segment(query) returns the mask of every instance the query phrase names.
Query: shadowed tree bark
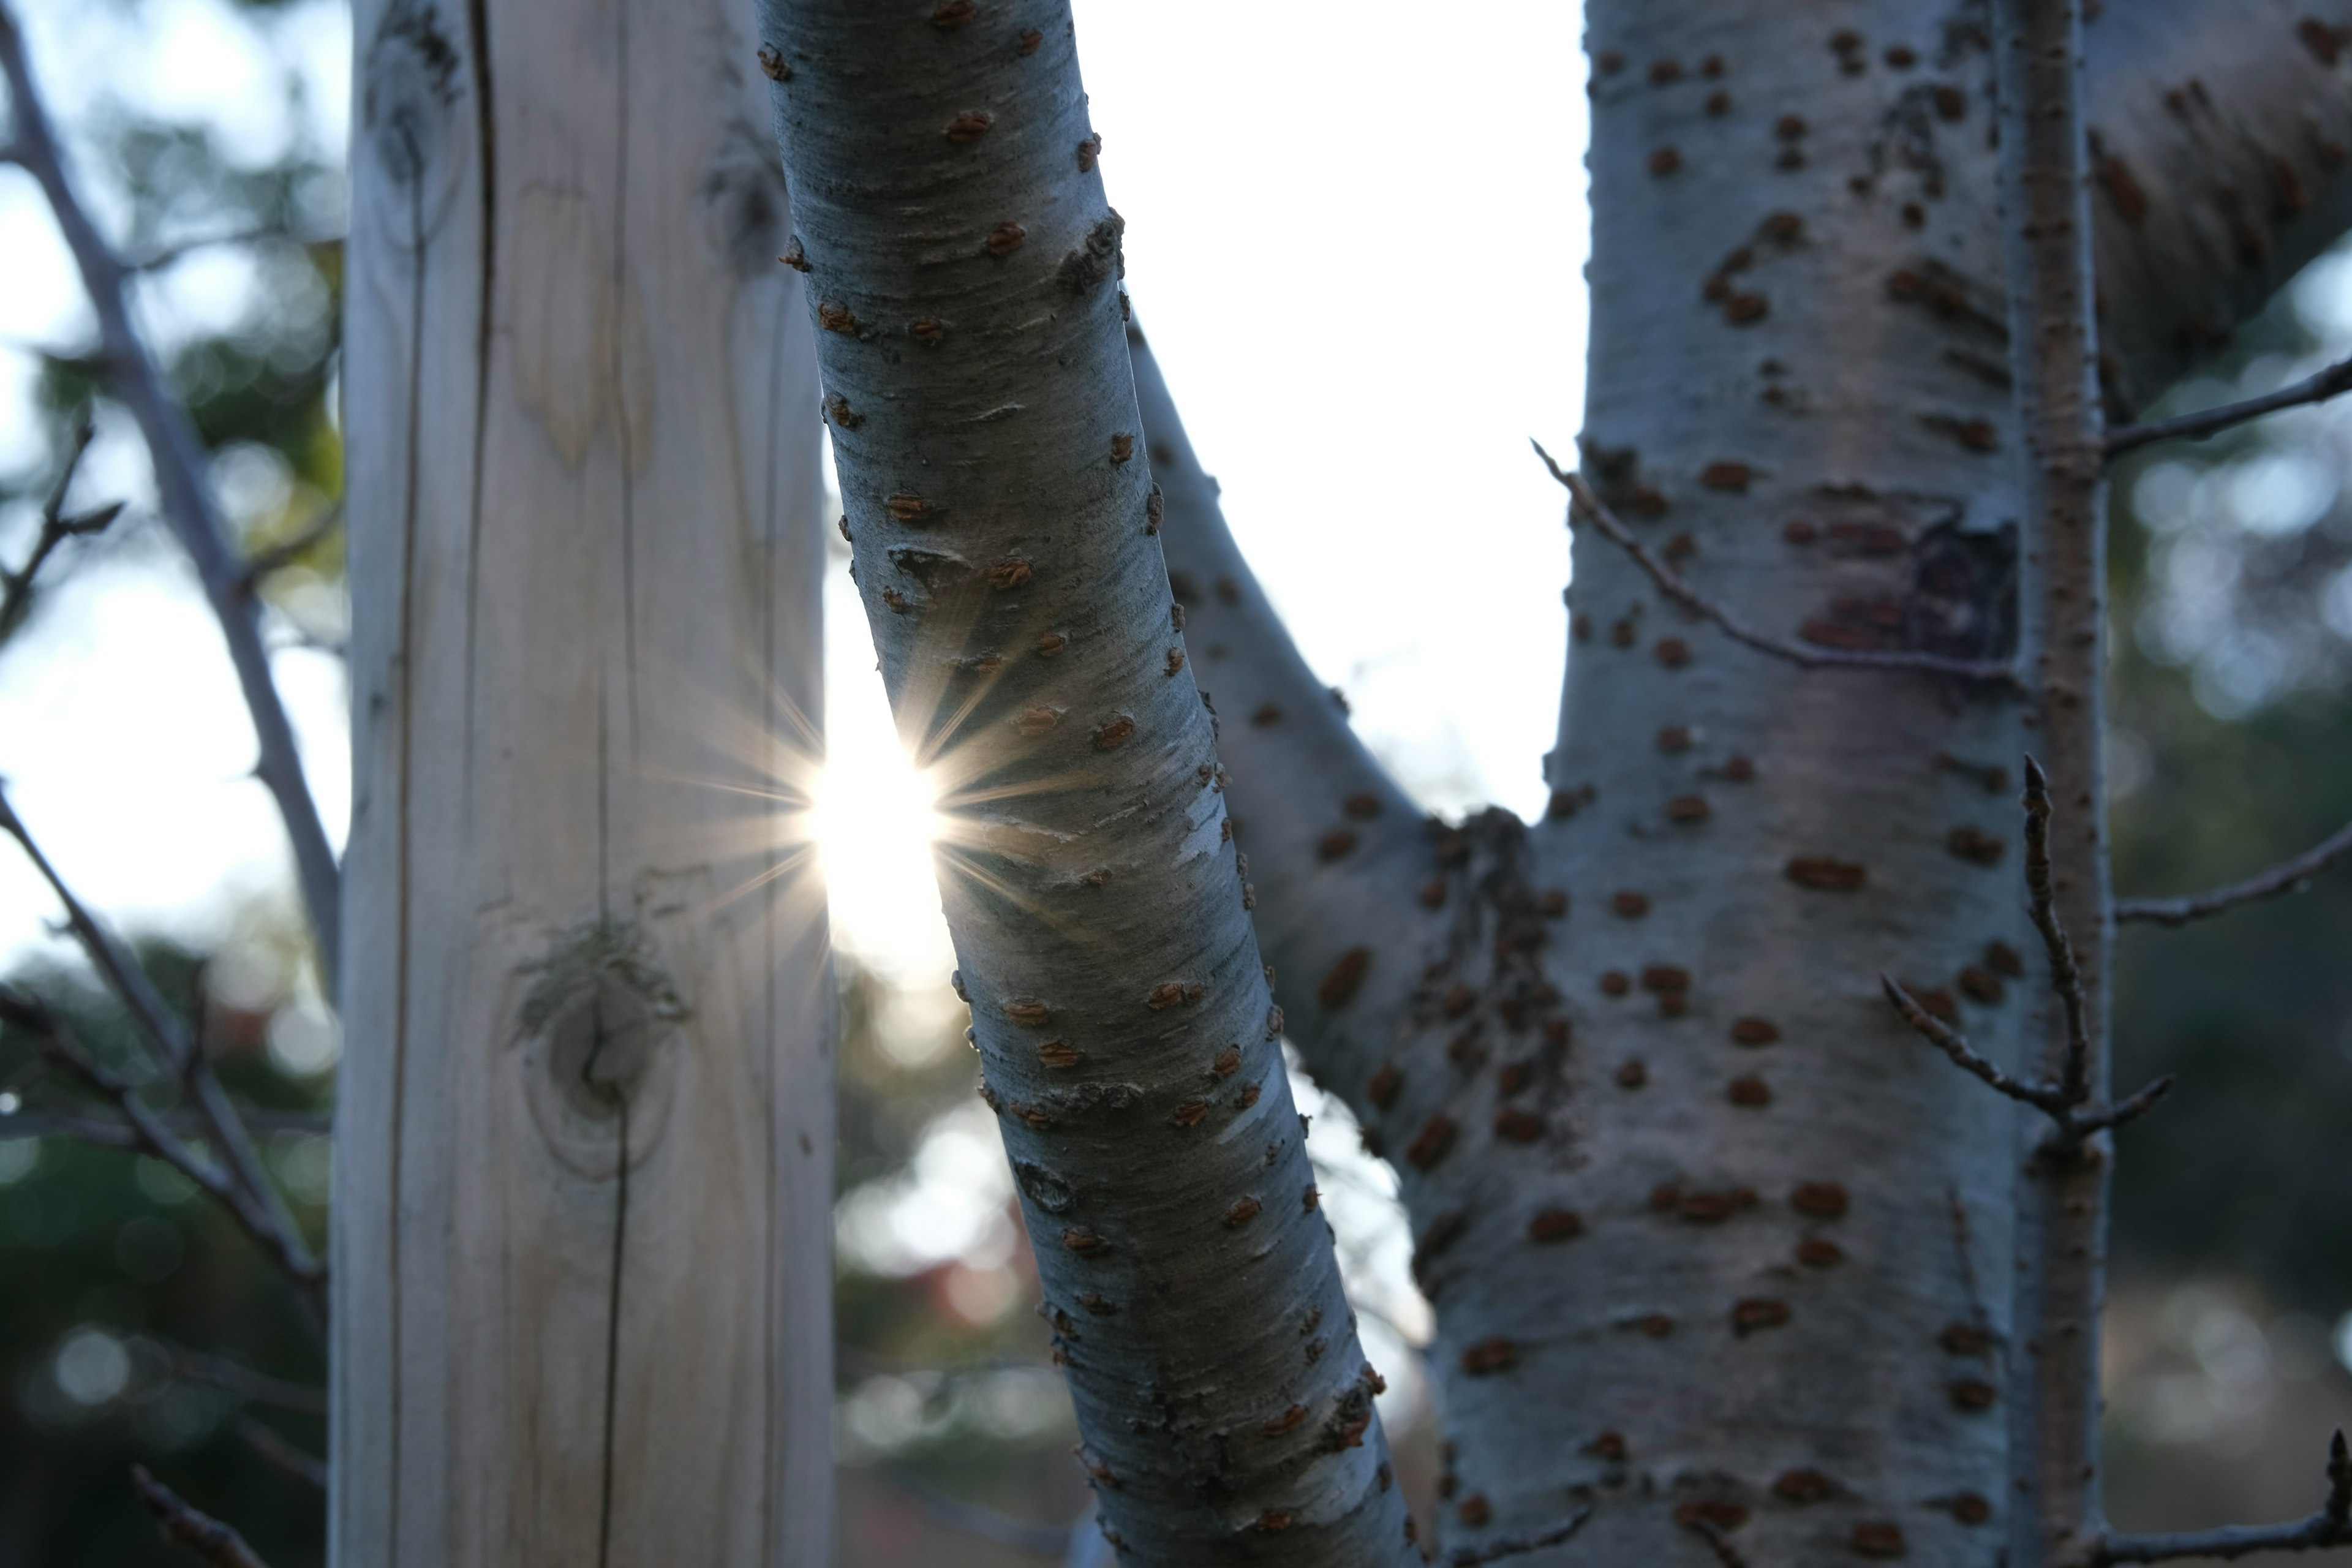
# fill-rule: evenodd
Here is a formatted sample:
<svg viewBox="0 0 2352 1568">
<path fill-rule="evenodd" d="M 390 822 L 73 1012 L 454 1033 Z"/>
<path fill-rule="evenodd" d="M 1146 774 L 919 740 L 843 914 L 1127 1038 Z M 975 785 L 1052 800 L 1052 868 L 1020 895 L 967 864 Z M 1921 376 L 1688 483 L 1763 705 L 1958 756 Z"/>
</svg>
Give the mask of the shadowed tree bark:
<svg viewBox="0 0 2352 1568">
<path fill-rule="evenodd" d="M 785 198 L 764 130 L 748 14 L 721 4 L 577 5 L 555 0 L 362 0 L 355 15 L 358 66 L 346 374 L 356 788 L 335 1172 L 332 1554 L 344 1566 L 830 1563 L 831 1000 L 822 904 L 798 814 L 816 756 L 821 501 L 815 378 L 796 278 L 779 267 Z"/>
<path fill-rule="evenodd" d="M 768 0 L 760 12 L 796 229 L 786 258 L 807 271 L 856 576 L 908 749 L 934 773 L 950 830 L 939 853 L 942 893 L 983 1072 L 1019 1185 L 1106 1534 L 1139 1562 L 1363 1564 L 1416 1560 L 1371 1402 L 1380 1381 L 1359 1350 L 1281 1062 L 1281 1021 L 1248 920 L 1209 710 L 1196 685 L 1157 537 L 1166 504 L 1148 465 L 1124 335 L 1119 217 L 1107 206 L 1066 4 L 875 8 L 854 0 Z"/>
</svg>

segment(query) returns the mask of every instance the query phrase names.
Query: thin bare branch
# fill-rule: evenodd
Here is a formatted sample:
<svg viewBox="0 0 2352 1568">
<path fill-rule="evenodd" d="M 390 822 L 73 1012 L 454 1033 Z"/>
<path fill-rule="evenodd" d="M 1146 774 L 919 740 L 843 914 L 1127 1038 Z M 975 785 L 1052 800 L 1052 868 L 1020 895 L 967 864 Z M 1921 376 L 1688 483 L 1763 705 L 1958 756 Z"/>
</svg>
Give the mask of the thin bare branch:
<svg viewBox="0 0 2352 1568">
<path fill-rule="evenodd" d="M 2326 401 L 2352 389 L 2352 358 L 2329 366 L 2304 381 L 2260 396 L 2149 423 L 2126 426 L 2108 431 L 2105 444 L 2108 459 L 2155 442 L 2177 439 L 2202 439 L 2260 416 L 2286 408 Z"/>
<path fill-rule="evenodd" d="M 301 1448 L 266 1424 L 247 1415 L 238 1415 L 234 1420 L 233 1430 L 265 1463 L 290 1478 L 324 1492 L 329 1484 L 329 1470 L 325 1461 Z"/>
<path fill-rule="evenodd" d="M 136 1147 L 170 1165 L 227 1209 L 234 1218 L 293 1281 L 314 1307 L 323 1309 L 325 1271 L 289 1219 L 282 1226 L 270 1204 L 242 1183 L 233 1170 L 207 1159 L 173 1131 L 139 1095 L 136 1087 L 90 1055 L 45 1003 L 0 986 L 0 1022 L 35 1037 L 46 1057 L 115 1109 Z"/>
<path fill-rule="evenodd" d="M 261 225 L 242 229 L 188 237 L 124 259 L 125 269 L 137 274 L 163 269 L 191 254 L 203 249 L 282 242 L 304 247 L 340 243 L 343 237 L 337 235 L 303 236 L 275 225 Z"/>
<path fill-rule="evenodd" d="M 201 443 L 187 413 L 169 389 L 130 311 L 129 274 L 78 200 L 32 73 L 13 11 L 0 0 L 0 71 L 7 79 L 14 120 L 13 158 L 42 188 L 99 321 L 102 356 L 114 394 L 134 416 L 149 448 L 163 514 L 192 561 L 222 629 L 259 744 L 258 776 L 270 792 L 288 832 L 326 987 L 331 997 L 339 956 L 340 870 L 306 779 L 291 723 L 274 682 L 261 633 L 258 605 L 241 588 L 244 568 L 208 484 Z"/>
<path fill-rule="evenodd" d="M 340 499 L 324 507 L 319 514 L 296 533 L 247 557 L 240 580 L 240 591 L 248 596 L 256 593 L 264 581 L 301 557 L 341 528 L 343 521 L 343 503 Z"/>
<path fill-rule="evenodd" d="M 159 1360 L 173 1376 L 214 1387 L 237 1401 L 320 1417 L 327 1415 L 327 1394 L 323 1389 L 272 1376 L 234 1362 L 150 1335 L 137 1342 L 150 1354 Z"/>
<path fill-rule="evenodd" d="M 268 1568 L 235 1530 L 192 1507 L 148 1472 L 143 1466 L 133 1465 L 130 1473 L 140 1500 L 157 1521 L 164 1539 L 184 1548 L 215 1568 Z"/>
<path fill-rule="evenodd" d="M 77 424 L 61 470 L 44 504 L 39 532 L 23 565 L 12 573 L 0 568 L 0 644 L 16 631 L 30 608 L 36 578 L 55 551 L 69 539 L 98 533 L 112 523 L 124 508 L 118 502 L 69 517 L 64 510 L 65 499 L 95 432 L 86 413 Z"/>
<path fill-rule="evenodd" d="M 2268 1526 L 2234 1526 L 2171 1534 L 2111 1534 L 2102 1537 L 2092 1549 L 2091 1562 L 2095 1565 L 2126 1563 L 2149 1563 L 2190 1558 L 2231 1559 L 2262 1552 L 2290 1552 L 2352 1545 L 2352 1452 L 2348 1452 L 2344 1432 L 2339 1428 L 2332 1437 L 2327 1471 L 2330 1490 L 2320 1510 L 2300 1521 Z"/>
<path fill-rule="evenodd" d="M 1900 984 L 1883 973 L 1880 977 L 1886 996 L 1905 1021 L 1958 1066 L 2005 1096 L 2041 1110 L 2053 1121 L 2060 1146 L 2072 1146 L 2100 1131 L 2124 1126 L 2151 1110 L 2174 1086 L 2171 1075 L 2161 1077 L 2122 1101 L 2084 1110 L 2087 1089 L 2076 1096 L 2063 1085 L 2032 1085 L 2015 1079 L 1975 1051 L 1960 1035 L 1932 1016 Z"/>
<path fill-rule="evenodd" d="M 2074 1115 L 2071 1120 L 2079 1135 L 2122 1127 L 2137 1119 L 2157 1105 L 2172 1089 L 2176 1081 L 2174 1075 L 2167 1074 L 2158 1078 L 2126 1099 L 2103 1109 Z"/>
<path fill-rule="evenodd" d="M 1927 1012 L 1903 986 L 1883 972 L 1880 977 L 1884 992 L 1903 1019 L 1956 1064 L 2007 1097 L 2032 1106 L 2054 1117 L 2063 1117 L 2068 1103 L 2058 1088 L 2028 1084 L 2013 1078 L 1971 1048 L 1964 1037 Z"/>
<path fill-rule="evenodd" d="M 130 1147 L 117 1124 L 90 1122 L 52 1107 L 28 1107 L 0 1118 L 0 1142 L 51 1137 L 68 1137 L 116 1147 Z M 234 1101 L 236 1113 L 251 1131 L 264 1135 L 281 1132 L 321 1136 L 331 1132 L 331 1117 L 324 1111 L 261 1108 Z M 154 1113 L 164 1127 L 182 1138 L 203 1138 L 208 1134 L 202 1118 L 188 1110 L 176 1108 L 160 1109 Z"/>
<path fill-rule="evenodd" d="M 1554 478 L 1570 492 L 1572 509 L 1625 552 L 1667 598 L 1751 648 L 1805 668 L 1845 668 L 1938 675 L 1992 685 L 2013 694 L 2023 694 L 2023 684 L 2013 666 L 2006 661 L 1961 659 L 1916 651 L 1836 649 L 1822 647 L 1759 631 L 1698 590 L 1649 550 L 1606 505 L 1580 475 L 1564 471 L 1539 443 L 1530 443 Z"/>
<path fill-rule="evenodd" d="M 2348 824 L 2310 849 L 2248 879 L 2196 894 L 2168 899 L 2128 899 L 2116 901 L 2116 922 L 2142 922 L 2175 927 L 2246 904 L 2301 889 L 2313 876 L 2352 852 L 2352 824 Z"/>
<path fill-rule="evenodd" d="M 292 1215 L 266 1171 L 249 1132 L 193 1037 L 181 1025 L 131 954 L 74 893 L 47 857 L 0 788 L 0 831 L 15 838 L 67 911 L 69 927 L 101 977 L 125 1006 L 159 1062 L 174 1074 L 253 1216 L 269 1235 L 268 1250 L 285 1261 L 312 1306 L 324 1309 L 323 1270 L 311 1255 Z"/>
<path fill-rule="evenodd" d="M 2089 1098 L 2090 1043 L 2084 1017 L 2085 997 L 2082 975 L 2070 941 L 2056 913 L 2049 835 L 2053 806 L 2046 777 L 2033 756 L 2023 760 L 2026 860 L 2030 915 L 2043 941 L 2052 969 L 2052 984 L 2063 1003 L 2067 1036 L 2061 1085 L 2064 1106 L 2078 1106 Z"/>
<path fill-rule="evenodd" d="M 1560 1544 L 1574 1536 L 1590 1519 L 1593 1510 L 1587 1506 L 1565 1521 L 1531 1534 L 1511 1537 L 1501 1537 L 1481 1544 L 1455 1549 L 1444 1559 L 1446 1568 L 1469 1568 Z"/>
</svg>

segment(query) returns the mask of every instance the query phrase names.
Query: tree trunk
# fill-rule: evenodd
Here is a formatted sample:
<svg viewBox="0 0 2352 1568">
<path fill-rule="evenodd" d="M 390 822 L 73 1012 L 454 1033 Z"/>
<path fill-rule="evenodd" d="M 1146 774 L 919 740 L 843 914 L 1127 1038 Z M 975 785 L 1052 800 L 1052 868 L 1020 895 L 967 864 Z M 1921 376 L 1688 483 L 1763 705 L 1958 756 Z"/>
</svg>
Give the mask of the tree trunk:
<svg viewBox="0 0 2352 1568">
<path fill-rule="evenodd" d="M 2001 1399 L 2017 1163 L 2012 1110 L 1906 1034 L 1877 992 L 1882 969 L 1957 1014 L 1994 1061 L 2017 1063 L 2045 978 L 2020 907 L 2016 767 L 2038 731 L 2023 704 L 1926 677 L 1795 671 L 1681 616 L 1605 541 L 1578 539 L 1571 658 L 1549 816 L 1530 833 L 1496 815 L 1413 845 L 1378 820 L 1391 804 L 1238 564 L 1208 484 L 1170 488 L 1169 555 L 1226 711 L 1236 821 L 1255 859 L 1268 955 L 1321 984 L 1292 1027 L 1317 1076 L 1349 1099 L 1403 1173 L 1422 1280 L 1439 1306 L 1437 1369 L 1456 1458 L 1454 1529 L 1477 1540 L 1591 1500 L 1601 1512 L 1561 1561 L 1703 1560 L 1708 1529 L 1750 1562 L 1856 1553 L 1983 1562 L 2000 1550 L 2011 1494 Z M 2002 657 L 2015 645 L 2021 496 L 1990 140 L 1990 32 L 1945 5 L 1877 7 L 1865 34 L 1706 0 L 1661 6 L 1592 5 L 1594 312 L 1584 468 L 1651 544 L 1752 624 L 1826 645 Z M 2118 7 L 2090 37 L 2101 274 L 2112 315 L 2110 392 L 2149 396 L 2347 224 L 2352 182 L 2335 174 L 2352 121 L 2342 8 L 2262 3 L 2241 27 L 2195 5 Z M 1139 370 L 1158 471 L 1181 436 Z"/>
<path fill-rule="evenodd" d="M 1380 1378 L 1362 1360 L 1281 1060 L 1282 1014 L 1260 962 L 1223 801 L 1213 718 L 1197 688 L 1158 540 L 1165 502 L 1144 448 L 1124 331 L 1119 218 L 1107 207 L 1066 5 L 873 7 L 866 0 L 763 0 L 760 12 L 793 197 L 793 256 L 811 275 L 826 400 L 858 582 L 901 732 L 940 785 L 940 881 L 989 1102 L 1001 1118 L 1106 1533 L 1130 1562 L 1175 1568 L 1240 1562 L 1359 1568 L 1416 1559 L 1372 1405 Z"/>
<path fill-rule="evenodd" d="M 344 1565 L 829 1564 L 831 1001 L 822 900 L 796 808 L 815 762 L 821 504 L 814 363 L 796 279 L 777 263 L 786 204 L 766 134 L 747 14 L 716 3 L 362 0 L 347 363 L 356 767 L 336 1180 L 332 1553 Z"/>
</svg>

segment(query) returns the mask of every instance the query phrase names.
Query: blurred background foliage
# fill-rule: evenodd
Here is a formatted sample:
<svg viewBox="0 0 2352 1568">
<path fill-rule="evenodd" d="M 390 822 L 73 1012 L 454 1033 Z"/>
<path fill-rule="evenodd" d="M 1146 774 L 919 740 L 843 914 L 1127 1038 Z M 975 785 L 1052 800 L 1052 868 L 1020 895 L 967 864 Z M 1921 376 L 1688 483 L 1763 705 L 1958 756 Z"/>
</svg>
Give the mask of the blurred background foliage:
<svg viewBox="0 0 2352 1568">
<path fill-rule="evenodd" d="M 2179 1073 L 2172 1103 L 2124 1134 L 2108 1369 L 2112 1512 L 2133 1528 L 2288 1516 L 2311 1507 L 2326 1430 L 2352 1408 L 2352 873 L 2339 871 L 2306 892 L 2182 931 L 2128 929 L 2121 945 L 2118 1080 Z M 58 1118 L 89 1114 L 43 1073 L 27 1040 L 0 1035 L 0 1563 L 172 1563 L 124 1482 L 134 1460 L 236 1527 L 278 1568 L 320 1562 L 321 1351 L 284 1287 L 225 1217 L 158 1163 L 58 1132 Z M 843 957 L 837 1279 L 841 1561 L 869 1568 L 955 1560 L 975 1568 L 1055 1561 L 1086 1497 L 993 1122 L 974 1099 L 961 1011 L 938 975 L 917 980 Z M 2352 408 L 2304 409 L 2194 447 L 2159 447 L 2124 468 L 2116 485 L 2113 795 L 2119 889 L 2165 894 L 2228 880 L 2316 841 L 2352 811 Z M 124 253 L 147 262 L 159 343 L 214 455 L 214 475 L 250 551 L 309 541 L 267 590 L 279 642 L 331 651 L 343 635 L 341 538 L 327 523 L 342 479 L 334 411 L 342 186 L 340 147 L 312 134 L 253 140 L 106 91 L 81 93 L 69 118 L 79 173 Z M 323 1235 L 336 1038 L 288 898 L 237 904 L 196 943 L 144 940 L 141 958 L 204 1037 L 232 1091 L 255 1110 L 271 1166 L 312 1236 Z M 1438 1440 L 1410 1347 L 1428 1334 L 1386 1168 L 1360 1155 L 1345 1112 L 1302 1085 L 1325 1189 L 1412 1494 L 1428 1503 Z M 2193 407 L 2270 389 L 2352 352 L 2352 247 L 2317 263 L 2169 406 Z M 97 383 L 82 339 L 0 346 L 29 365 L 12 462 L 0 476 L 0 561 L 18 559 L 75 420 L 94 409 L 103 442 L 131 439 Z M 48 999 L 102 1055 L 127 1068 L 137 1060 L 122 1014 L 78 965 L 40 956 L 7 979 Z M 142 507 L 141 464 L 114 461 L 134 509 L 109 535 L 68 546 L 47 580 L 62 581 L 113 553 L 169 549 Z M 271 21 L 296 7 L 249 3 L 216 7 L 296 109 L 307 78 L 278 56 Z M 6 661 L 0 680 L 40 680 L 39 665 Z M 145 18 L 152 0 L 121 0 L 113 14 Z"/>
</svg>

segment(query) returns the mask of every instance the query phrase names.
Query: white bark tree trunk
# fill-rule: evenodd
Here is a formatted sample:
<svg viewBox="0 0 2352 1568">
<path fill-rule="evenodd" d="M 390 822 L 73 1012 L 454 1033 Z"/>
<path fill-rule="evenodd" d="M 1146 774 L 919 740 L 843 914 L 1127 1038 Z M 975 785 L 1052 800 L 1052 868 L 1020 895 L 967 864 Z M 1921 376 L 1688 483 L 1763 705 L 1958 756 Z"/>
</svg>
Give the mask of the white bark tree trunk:
<svg viewBox="0 0 2352 1568">
<path fill-rule="evenodd" d="M 1372 1403 L 1381 1381 L 1361 1356 L 1277 1045 L 1284 1020 L 1258 952 L 1223 794 L 1214 718 L 1201 697 L 1158 540 L 1167 498 L 1154 481 L 1125 339 L 1119 218 L 1108 208 L 1066 5 L 874 6 L 866 0 L 761 0 L 760 15 L 793 201 L 793 258 L 808 269 L 856 573 L 901 733 L 941 784 L 940 884 L 989 1101 L 1011 1157 L 1105 1532 L 1127 1562 L 1171 1568 L 1254 1563 L 1369 1568 L 1417 1558 Z"/>
<path fill-rule="evenodd" d="M 333 1560 L 349 1567 L 829 1563 L 831 998 L 821 891 L 793 808 L 815 759 L 821 506 L 814 359 L 796 278 L 777 263 L 785 214 L 745 6 L 620 0 L 361 0 L 347 356 L 356 769 L 334 1233 Z"/>
<path fill-rule="evenodd" d="M 1227 722 L 1238 839 L 1253 855 L 1267 954 L 1319 991 L 1291 1025 L 1317 1075 L 1350 1100 L 1404 1175 L 1423 1283 L 1436 1300 L 1458 1539 L 1537 1523 L 1582 1498 L 1601 1510 L 1576 1544 L 1529 1562 L 1706 1561 L 1705 1525 L 1749 1562 L 1904 1554 L 1931 1562 L 1990 1561 L 2011 1502 L 1999 1333 L 2010 1310 L 2014 1112 L 1907 1034 L 1877 992 L 1882 968 L 1959 1011 L 1980 1050 L 2014 1065 L 2032 1030 L 2042 963 L 2019 909 L 2018 755 L 2040 737 L 2025 704 L 1926 678 L 1794 671 L 1682 616 L 1605 541 L 1577 541 L 1573 642 L 1549 817 L 1528 833 L 1496 816 L 1414 847 L 1231 552 L 1209 486 L 1162 474 L 1181 437 L 1139 373 L 1178 584 Z M 1594 4 L 1593 333 L 1585 468 L 1656 549 L 1753 625 L 1827 644 L 1998 656 L 2015 641 L 2020 477 L 1990 139 L 1990 37 L 1983 9 L 1919 2 L 1790 16 L 1723 0 Z M 2177 5 L 2116 7 L 2090 37 L 2100 268 L 2118 398 L 2152 396 L 2352 217 L 2345 6 L 2260 3 L 2241 11 Z"/>
</svg>

